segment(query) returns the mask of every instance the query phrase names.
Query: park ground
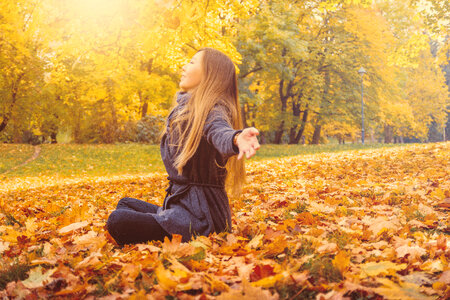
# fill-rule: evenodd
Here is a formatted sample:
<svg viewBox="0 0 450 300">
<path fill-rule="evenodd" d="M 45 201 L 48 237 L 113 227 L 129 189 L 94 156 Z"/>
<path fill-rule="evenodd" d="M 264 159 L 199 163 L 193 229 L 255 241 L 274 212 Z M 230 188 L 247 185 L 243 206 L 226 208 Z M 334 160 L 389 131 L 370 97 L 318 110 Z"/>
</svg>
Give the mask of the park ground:
<svg viewBox="0 0 450 300">
<path fill-rule="evenodd" d="M 167 241 L 118 247 L 105 230 L 106 219 L 120 198 L 132 197 L 161 205 L 167 183 L 157 146 L 129 144 L 115 145 L 41 145 L 39 154 L 31 160 L 37 148 L 26 145 L 0 145 L 0 295 L 21 298 L 59 297 L 63 298 L 200 299 L 256 299 L 429 299 L 444 299 L 450 295 L 450 226 L 448 218 L 450 191 L 450 142 L 444 143 L 403 145 L 283 146 L 264 145 L 256 158 L 247 162 L 247 181 L 240 199 L 230 199 L 233 223 L 233 232 L 199 237 L 188 243 L 181 243 L 179 235 Z"/>
</svg>

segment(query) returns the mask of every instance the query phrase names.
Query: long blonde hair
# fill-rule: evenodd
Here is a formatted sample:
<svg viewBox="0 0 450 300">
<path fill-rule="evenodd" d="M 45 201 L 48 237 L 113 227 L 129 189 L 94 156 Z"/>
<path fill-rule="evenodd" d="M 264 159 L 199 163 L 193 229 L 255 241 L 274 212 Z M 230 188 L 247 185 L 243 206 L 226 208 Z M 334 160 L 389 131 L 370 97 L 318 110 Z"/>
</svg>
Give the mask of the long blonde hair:
<svg viewBox="0 0 450 300">
<path fill-rule="evenodd" d="M 212 48 L 203 48 L 198 51 L 203 51 L 202 66 L 203 64 L 203 77 L 197 88 L 192 92 L 189 100 L 182 110 L 175 114 L 170 125 L 171 129 L 179 133 L 177 148 L 178 149 L 175 161 L 175 167 L 181 175 L 183 168 L 189 160 L 195 153 L 200 143 L 206 120 L 212 109 L 218 104 L 225 109 L 223 115 L 234 129 L 241 129 L 243 126 L 238 96 L 237 77 L 235 67 L 230 58 L 221 52 Z M 226 184 L 226 188 L 234 196 L 240 196 L 242 186 L 245 180 L 245 174 L 244 159 L 238 160 L 236 154 L 228 159 L 226 166 L 227 171 Z"/>
</svg>

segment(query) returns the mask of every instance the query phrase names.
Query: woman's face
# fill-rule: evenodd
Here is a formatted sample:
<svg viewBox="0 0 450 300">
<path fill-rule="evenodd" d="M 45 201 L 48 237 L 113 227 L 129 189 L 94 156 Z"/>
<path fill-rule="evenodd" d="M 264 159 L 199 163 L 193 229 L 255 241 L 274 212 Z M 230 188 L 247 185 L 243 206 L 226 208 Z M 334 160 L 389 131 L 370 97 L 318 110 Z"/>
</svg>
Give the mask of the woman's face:
<svg viewBox="0 0 450 300">
<path fill-rule="evenodd" d="M 194 55 L 189 63 L 182 67 L 182 74 L 179 85 L 180 88 L 185 91 L 191 91 L 197 87 L 201 81 L 203 76 L 203 67 L 202 62 L 204 51 L 200 51 Z"/>
</svg>

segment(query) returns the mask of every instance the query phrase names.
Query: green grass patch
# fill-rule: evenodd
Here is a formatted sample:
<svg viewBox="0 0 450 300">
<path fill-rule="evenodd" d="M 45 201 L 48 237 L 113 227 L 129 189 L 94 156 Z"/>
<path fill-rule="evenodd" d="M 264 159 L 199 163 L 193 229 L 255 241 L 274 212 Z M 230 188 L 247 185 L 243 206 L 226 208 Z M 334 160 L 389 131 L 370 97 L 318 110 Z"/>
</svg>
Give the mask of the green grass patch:
<svg viewBox="0 0 450 300">
<path fill-rule="evenodd" d="M 70 177 L 75 176 L 105 176 L 126 173 L 131 174 L 148 173 L 158 171 L 164 171 L 164 167 L 160 155 L 158 145 L 133 144 L 119 144 L 115 145 L 109 144 L 43 144 L 41 147 L 41 153 L 37 159 L 5 175 L 7 177 L 38 176 L 47 175 L 45 176 L 57 175 Z M 22 162 L 15 159 L 9 158 L 9 160 L 14 160 L 13 165 Z"/>
<path fill-rule="evenodd" d="M 1 174 L 9 170 L 13 167 L 22 163 L 34 154 L 34 149 L 32 145 L 22 144 L 0 144 L 0 174 Z"/>
<path fill-rule="evenodd" d="M 339 270 L 334 266 L 330 257 L 325 256 L 323 257 L 316 257 L 311 259 L 302 266 L 301 270 L 308 270 L 312 278 L 316 283 L 320 279 L 325 279 L 330 282 L 338 282 L 344 279 Z"/>
<path fill-rule="evenodd" d="M 71 177 L 94 176 L 104 176 L 126 174 L 144 174 L 154 172 L 165 172 L 164 166 L 160 154 L 159 145 L 153 145 L 133 143 L 129 144 L 41 144 L 41 152 L 38 158 L 23 166 L 3 175 L 7 178 L 33 176 L 50 176 L 54 175 Z M 289 156 L 353 150 L 371 149 L 398 146 L 400 144 L 350 144 L 340 145 L 336 144 L 320 145 L 270 145 L 263 145 L 252 160 L 262 160 Z M 0 144 L 0 174 L 31 157 L 34 151 L 32 145 L 12 144 Z"/>
<path fill-rule="evenodd" d="M 2 290 L 6 288 L 6 286 L 9 282 L 16 281 L 24 280 L 28 277 L 27 273 L 31 268 L 29 265 L 25 264 L 15 263 L 6 270 L 4 270 L 0 271 L 0 290 Z"/>
<path fill-rule="evenodd" d="M 412 145 L 413 144 L 384 144 L 378 143 L 376 144 L 335 144 L 313 145 L 276 145 L 274 144 L 262 145 L 253 159 L 256 160 L 270 159 L 275 158 L 293 156 L 300 155 L 315 154 L 327 152 L 339 152 L 353 150 L 360 150 L 371 149 L 388 148 L 401 146 Z"/>
</svg>

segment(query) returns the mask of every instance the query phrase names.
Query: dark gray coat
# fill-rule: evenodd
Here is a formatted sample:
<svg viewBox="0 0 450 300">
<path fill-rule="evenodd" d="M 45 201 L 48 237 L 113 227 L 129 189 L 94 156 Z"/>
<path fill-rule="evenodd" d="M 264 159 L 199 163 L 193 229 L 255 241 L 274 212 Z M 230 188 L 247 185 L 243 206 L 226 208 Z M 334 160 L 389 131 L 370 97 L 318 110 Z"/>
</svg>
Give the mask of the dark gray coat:
<svg viewBox="0 0 450 300">
<path fill-rule="evenodd" d="M 198 149 L 183 169 L 183 173 L 180 176 L 174 166 L 176 147 L 169 144 L 169 140 L 177 140 L 178 135 L 169 128 L 170 121 L 176 111 L 182 108 L 190 98 L 190 93 L 177 93 L 177 106 L 172 110 L 167 119 L 167 132 L 162 138 L 160 146 L 161 156 L 168 174 L 169 186 L 163 205 L 154 216 L 156 221 L 169 233 L 182 235 L 182 241 L 189 241 L 192 235 L 207 235 L 213 232 L 231 231 L 231 214 L 227 195 L 224 187 L 226 172 L 225 166 L 228 159 L 233 155 L 238 154 L 238 149 L 233 143 L 234 135 L 242 130 L 234 130 L 226 120 L 220 110 L 213 109 L 208 116 L 203 130 L 203 134 Z"/>
</svg>

